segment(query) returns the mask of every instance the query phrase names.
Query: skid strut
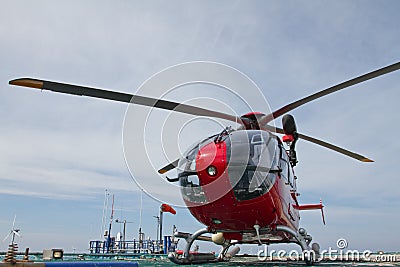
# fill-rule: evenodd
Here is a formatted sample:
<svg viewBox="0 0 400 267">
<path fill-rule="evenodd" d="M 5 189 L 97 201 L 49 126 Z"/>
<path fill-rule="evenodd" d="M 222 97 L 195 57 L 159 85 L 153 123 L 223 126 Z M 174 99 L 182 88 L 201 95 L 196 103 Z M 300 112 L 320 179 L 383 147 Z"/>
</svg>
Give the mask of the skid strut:
<svg viewBox="0 0 400 267">
<path fill-rule="evenodd" d="M 205 238 L 200 238 L 202 234 L 211 233 L 206 229 L 208 228 L 204 228 L 197 231 L 193 234 L 192 235 L 188 234 L 180 235 L 182 236 L 176 235 L 178 237 L 184 237 L 187 243 L 182 255 L 178 255 L 177 253 L 173 252 L 168 255 L 168 258 L 174 263 L 182 265 L 192 264 L 205 263 L 215 262 L 218 260 L 217 259 L 214 254 L 210 253 L 190 253 L 190 249 L 193 243 L 196 239 L 203 240 L 205 240 Z"/>
<path fill-rule="evenodd" d="M 314 243 L 311 249 L 309 245 L 312 240 L 311 236 L 307 234 L 306 230 L 304 228 L 300 228 L 297 233 L 295 230 L 294 230 L 286 226 L 277 225 L 276 228 L 277 231 L 281 231 L 285 232 L 289 234 L 295 239 L 295 243 L 297 243 L 301 247 L 303 254 L 304 259 L 306 264 L 309 265 L 313 265 L 314 262 L 316 257 L 319 253 L 319 251 L 312 250 L 314 249 L 312 248 L 316 248 L 320 246 L 314 246 Z"/>
</svg>

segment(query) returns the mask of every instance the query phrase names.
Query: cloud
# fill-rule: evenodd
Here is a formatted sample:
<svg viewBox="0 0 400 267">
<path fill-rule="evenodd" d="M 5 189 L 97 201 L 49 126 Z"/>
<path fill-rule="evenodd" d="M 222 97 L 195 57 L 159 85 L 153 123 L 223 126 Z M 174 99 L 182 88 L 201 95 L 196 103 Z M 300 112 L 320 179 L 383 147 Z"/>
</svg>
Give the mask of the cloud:
<svg viewBox="0 0 400 267">
<path fill-rule="evenodd" d="M 115 190 L 125 190 L 134 191 L 138 189 L 134 186 L 123 162 L 119 135 L 104 133 L 99 134 L 93 137 L 93 132 L 72 132 L 48 131 L 28 129 L 22 130 L 20 126 L 16 132 L 13 128 L 3 132 L 3 138 L 0 143 L 3 151 L 7 151 L 7 156 L 2 154 L 0 178 L 3 184 L 0 190 L 2 193 L 37 196 L 52 198 L 89 198 L 107 188 Z"/>
</svg>

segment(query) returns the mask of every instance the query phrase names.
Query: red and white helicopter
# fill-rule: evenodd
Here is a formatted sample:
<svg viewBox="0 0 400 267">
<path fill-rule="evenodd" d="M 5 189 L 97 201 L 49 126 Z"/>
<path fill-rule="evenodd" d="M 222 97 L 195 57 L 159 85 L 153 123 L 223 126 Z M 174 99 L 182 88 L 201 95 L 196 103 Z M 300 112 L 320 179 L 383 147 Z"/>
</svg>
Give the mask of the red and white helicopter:
<svg viewBox="0 0 400 267">
<path fill-rule="evenodd" d="M 236 244 L 254 244 L 297 243 L 303 251 L 313 251 L 318 254 L 319 244 L 310 245 L 312 239 L 303 228 L 299 228 L 299 210 L 321 209 L 323 218 L 323 203 L 304 205 L 299 204 L 296 186 L 297 179 L 293 170 L 297 162 L 295 146 L 298 139 L 306 140 L 363 162 L 373 161 L 361 155 L 297 132 L 296 125 L 293 117 L 286 113 L 311 101 L 351 86 L 400 69 L 400 62 L 398 62 L 323 90 L 289 104 L 269 114 L 251 112 L 240 117 L 198 107 L 165 100 L 130 94 L 49 81 L 27 78 L 16 79 L 8 82 L 12 85 L 23 86 L 62 93 L 99 98 L 151 107 L 194 115 L 219 118 L 240 124 L 236 130 L 228 128 L 193 145 L 182 158 L 171 163 L 160 169 L 158 173 L 163 174 L 178 167 L 178 176 L 171 179 L 167 177 L 168 181 L 180 183 L 182 196 L 192 215 L 206 227 L 192 234 L 177 233 L 178 237 L 183 237 L 188 241 L 182 254 L 173 253 L 169 255 L 170 260 L 179 264 L 188 264 L 224 260 L 229 248 Z M 218 259 L 212 255 L 189 252 L 195 239 L 211 241 L 222 246 Z M 282 129 L 267 124 L 282 115 Z M 312 264 L 316 254 L 308 253 L 305 259 L 307 264 Z M 282 140 L 273 133 L 283 134 Z M 288 150 L 284 147 L 283 143 L 288 143 Z M 202 235 L 212 233 L 211 237 Z"/>
</svg>

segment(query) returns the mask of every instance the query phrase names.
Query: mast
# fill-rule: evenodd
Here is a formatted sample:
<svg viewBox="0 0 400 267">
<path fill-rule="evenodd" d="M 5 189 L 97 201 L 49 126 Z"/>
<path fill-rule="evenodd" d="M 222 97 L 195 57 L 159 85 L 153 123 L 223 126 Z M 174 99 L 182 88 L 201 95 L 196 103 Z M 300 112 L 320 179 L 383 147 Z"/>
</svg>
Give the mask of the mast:
<svg viewBox="0 0 400 267">
<path fill-rule="evenodd" d="M 107 188 L 105 191 L 105 195 L 103 207 L 102 221 L 101 225 L 101 229 L 100 238 L 103 239 L 105 234 L 106 226 L 106 215 L 108 208 L 108 198 L 109 194 Z"/>
<path fill-rule="evenodd" d="M 141 248 L 142 241 L 144 240 L 144 234 L 142 232 L 142 216 L 143 200 L 143 189 L 141 189 L 140 202 L 139 220 L 139 248 Z"/>
<path fill-rule="evenodd" d="M 143 190 L 141 190 L 140 201 L 140 212 L 139 216 L 140 214 L 139 223 L 139 227 L 141 230 L 142 224 L 142 216 L 143 200 Z"/>
<path fill-rule="evenodd" d="M 112 196 L 112 207 L 110 219 L 108 235 L 107 240 L 108 241 L 107 252 L 109 252 L 109 249 L 111 245 L 111 232 L 113 219 L 114 213 L 114 193 Z"/>
</svg>

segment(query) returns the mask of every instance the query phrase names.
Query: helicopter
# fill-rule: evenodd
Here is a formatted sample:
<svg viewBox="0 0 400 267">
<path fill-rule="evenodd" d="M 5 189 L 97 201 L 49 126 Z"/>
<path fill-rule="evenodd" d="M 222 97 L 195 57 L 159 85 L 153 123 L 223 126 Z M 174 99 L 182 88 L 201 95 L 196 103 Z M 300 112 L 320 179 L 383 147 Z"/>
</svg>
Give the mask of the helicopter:
<svg viewBox="0 0 400 267">
<path fill-rule="evenodd" d="M 173 169 L 177 169 L 177 178 L 165 177 L 169 183 L 179 183 L 182 197 L 191 214 L 201 223 L 206 226 L 192 234 L 178 232 L 174 235 L 187 241 L 185 248 L 181 253 L 170 253 L 168 257 L 173 262 L 179 264 L 194 264 L 228 260 L 230 247 L 240 244 L 259 244 L 294 243 L 299 245 L 304 254 L 305 263 L 311 266 L 319 252 L 319 245 L 315 243 L 311 244 L 312 238 L 305 229 L 299 227 L 300 218 L 299 212 L 303 210 L 321 210 L 323 223 L 325 223 L 322 200 L 318 203 L 302 205 L 298 202 L 297 181 L 294 170 L 297 164 L 296 143 L 301 139 L 337 152 L 362 162 L 372 162 L 374 161 L 362 155 L 298 132 L 294 117 L 289 112 L 307 103 L 341 90 L 400 69 L 400 61 L 393 64 L 365 74 L 325 89 L 286 105 L 268 114 L 253 111 L 239 117 L 217 111 L 171 101 L 143 96 L 51 81 L 28 78 L 20 78 L 12 80 L 8 84 L 68 94 L 98 98 L 150 107 L 193 115 L 223 119 L 235 123 L 236 129 L 229 127 L 194 144 L 178 159 L 166 165 L 158 170 L 159 174 L 166 174 Z M 205 253 L 192 253 L 191 248 L 195 240 L 211 241 L 222 247 L 218 257 Z M 273 126 L 269 123 L 282 116 L 282 128 Z M 283 134 L 282 139 L 276 134 Z"/>
</svg>

